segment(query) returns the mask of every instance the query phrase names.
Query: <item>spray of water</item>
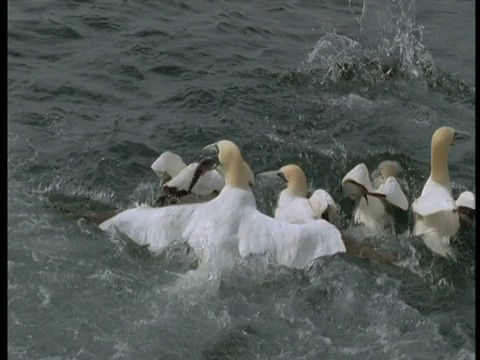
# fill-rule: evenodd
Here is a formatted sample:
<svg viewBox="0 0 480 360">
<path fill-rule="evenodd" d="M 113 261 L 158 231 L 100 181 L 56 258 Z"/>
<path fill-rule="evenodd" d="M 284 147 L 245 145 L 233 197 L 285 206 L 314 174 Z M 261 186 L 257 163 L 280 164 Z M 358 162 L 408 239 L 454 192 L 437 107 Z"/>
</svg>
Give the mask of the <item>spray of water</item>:
<svg viewBox="0 0 480 360">
<path fill-rule="evenodd" d="M 431 56 L 422 42 L 423 32 L 423 27 L 415 22 L 415 0 L 364 0 L 359 21 L 359 37 L 354 37 L 337 34 L 335 29 L 328 31 L 319 39 L 314 48 L 308 55 L 306 61 L 307 68 L 323 70 L 324 76 L 323 81 L 357 80 L 372 82 L 384 81 L 394 77 L 415 78 L 427 75 L 432 76 L 435 71 L 435 66 Z"/>
</svg>

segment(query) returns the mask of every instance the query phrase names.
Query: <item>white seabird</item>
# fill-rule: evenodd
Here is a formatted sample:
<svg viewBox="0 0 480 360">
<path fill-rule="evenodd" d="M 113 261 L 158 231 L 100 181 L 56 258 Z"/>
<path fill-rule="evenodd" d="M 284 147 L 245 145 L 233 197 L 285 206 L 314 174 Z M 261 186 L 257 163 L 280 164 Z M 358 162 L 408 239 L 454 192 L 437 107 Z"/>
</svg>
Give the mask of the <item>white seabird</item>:
<svg viewBox="0 0 480 360">
<path fill-rule="evenodd" d="M 287 187 L 280 193 L 274 215 L 276 219 L 299 224 L 323 219 L 335 224 L 338 217 L 339 207 L 328 192 L 323 189 L 318 189 L 314 191 L 312 195 L 308 198 L 308 190 L 307 179 L 302 169 L 297 165 L 293 164 L 289 164 L 275 171 L 268 171 L 257 174 L 259 178 L 264 177 L 280 181 Z M 398 260 L 388 255 L 379 252 L 367 244 L 361 243 L 355 240 L 340 229 L 344 244 L 348 253 L 360 256 L 386 264 L 397 264 Z"/>
<path fill-rule="evenodd" d="M 455 201 L 452 195 L 451 184 L 448 166 L 448 155 L 452 145 L 468 139 L 471 135 L 457 131 L 451 127 L 445 126 L 437 129 L 432 136 L 431 145 L 431 168 L 430 175 L 425 184 L 420 196 L 412 203 L 412 209 L 415 217 L 414 222 L 413 235 L 422 237 L 425 244 L 431 251 L 445 258 L 456 259 L 456 256 L 451 246 L 450 241 L 457 233 L 460 227 L 460 219 L 458 206 Z M 465 198 L 461 197 L 460 203 Z"/>
<path fill-rule="evenodd" d="M 394 161 L 387 160 L 381 163 L 376 171 L 373 172 L 375 188 L 371 181 L 368 170 L 365 164 L 361 163 L 356 166 L 349 172 L 345 176 L 342 180 L 342 191 L 350 198 L 357 201 L 354 213 L 354 224 L 363 226 L 368 231 L 378 235 L 389 229 L 394 230 L 394 219 L 391 212 L 393 206 L 405 211 L 408 210 L 408 201 L 397 179 L 402 170 L 400 164 Z"/>
<path fill-rule="evenodd" d="M 156 202 L 161 204 L 166 201 L 166 197 L 171 196 L 170 202 L 179 204 L 186 203 L 202 202 L 210 200 L 217 196 L 225 184 L 225 182 L 222 174 L 216 170 L 210 171 L 200 178 L 189 193 L 187 190 L 199 162 L 192 162 L 187 166 L 180 156 L 170 151 L 165 151 L 159 156 L 151 166 L 152 169 L 161 180 L 160 187 L 166 195 L 160 197 Z M 254 186 L 255 181 L 253 173 L 247 163 L 244 163 L 251 175 L 250 185 Z"/>
<path fill-rule="evenodd" d="M 102 230 L 118 229 L 136 242 L 142 244 L 149 244 L 151 249 L 158 251 L 174 241 L 187 241 L 203 262 L 211 260 L 214 253 L 221 257 L 226 254 L 243 257 L 253 254 L 267 254 L 273 262 L 289 267 L 300 268 L 305 267 L 318 257 L 345 252 L 345 247 L 340 232 L 335 226 L 324 220 L 313 221 L 305 224 L 292 224 L 269 217 L 257 210 L 255 199 L 250 187 L 251 175 L 245 166 L 240 150 L 232 141 L 223 140 L 204 148 L 215 152 L 215 160 L 224 170 L 225 185 L 215 199 L 202 203 L 178 205 L 155 208 L 141 206 L 126 210 L 99 225 Z M 206 169 L 201 162 L 199 168 L 203 173 Z"/>
<path fill-rule="evenodd" d="M 280 194 L 278 200 L 277 207 L 273 216 L 277 219 L 284 220 L 293 223 L 303 223 L 307 220 L 323 219 L 333 223 L 337 221 L 339 208 L 328 192 L 323 189 L 317 189 L 308 197 L 309 193 L 306 176 L 302 169 L 298 165 L 290 164 L 274 171 L 268 171 L 258 174 L 257 177 L 263 177 L 281 181 L 286 187 Z"/>
</svg>

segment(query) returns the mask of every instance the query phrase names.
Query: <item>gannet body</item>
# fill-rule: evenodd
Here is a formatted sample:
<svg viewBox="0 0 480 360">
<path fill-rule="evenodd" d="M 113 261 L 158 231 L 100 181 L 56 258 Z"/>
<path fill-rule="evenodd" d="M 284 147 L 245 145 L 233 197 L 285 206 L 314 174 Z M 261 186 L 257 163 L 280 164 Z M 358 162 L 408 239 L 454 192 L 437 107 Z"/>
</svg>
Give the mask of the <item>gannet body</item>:
<svg viewBox="0 0 480 360">
<path fill-rule="evenodd" d="M 468 139 L 469 135 L 455 130 L 451 127 L 444 126 L 437 129 L 432 136 L 431 145 L 431 168 L 430 175 L 425 184 L 420 195 L 412 204 L 412 209 L 415 217 L 415 221 L 412 235 L 421 236 L 425 244 L 431 251 L 445 258 L 456 259 L 456 256 L 451 245 L 451 240 L 457 233 L 460 227 L 460 219 L 458 207 L 452 195 L 451 184 L 448 167 L 448 156 L 450 149 L 454 143 Z"/>
</svg>

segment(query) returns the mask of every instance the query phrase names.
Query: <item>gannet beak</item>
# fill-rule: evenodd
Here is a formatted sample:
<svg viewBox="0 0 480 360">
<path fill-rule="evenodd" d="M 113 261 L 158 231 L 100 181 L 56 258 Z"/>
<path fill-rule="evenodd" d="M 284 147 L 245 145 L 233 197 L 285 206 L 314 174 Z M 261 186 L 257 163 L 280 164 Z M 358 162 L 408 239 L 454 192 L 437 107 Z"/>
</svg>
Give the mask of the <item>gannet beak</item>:
<svg viewBox="0 0 480 360">
<path fill-rule="evenodd" d="M 287 181 L 283 173 L 277 170 L 273 171 L 269 171 L 263 172 L 257 174 L 256 177 L 260 178 L 264 178 L 269 180 L 280 181 L 283 183 L 287 183 Z"/>
<path fill-rule="evenodd" d="M 217 168 L 221 170 L 219 165 L 218 152 L 218 147 L 216 143 L 205 146 L 202 150 L 200 159 L 196 168 L 190 184 L 188 190 L 190 192 L 202 175 Z"/>
<path fill-rule="evenodd" d="M 470 139 L 471 137 L 471 135 L 465 132 L 459 131 L 455 131 L 454 139 L 453 143 L 456 144 L 464 142 Z"/>
</svg>

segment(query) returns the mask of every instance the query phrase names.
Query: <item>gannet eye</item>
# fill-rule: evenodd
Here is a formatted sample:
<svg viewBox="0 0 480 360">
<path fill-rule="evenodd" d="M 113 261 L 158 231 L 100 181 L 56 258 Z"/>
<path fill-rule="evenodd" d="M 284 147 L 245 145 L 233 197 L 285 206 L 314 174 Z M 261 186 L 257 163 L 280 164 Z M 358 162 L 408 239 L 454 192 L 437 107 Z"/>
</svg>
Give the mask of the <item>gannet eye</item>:
<svg viewBox="0 0 480 360">
<path fill-rule="evenodd" d="M 277 176 L 279 176 L 283 181 L 288 182 L 284 174 L 282 173 L 284 172 L 277 172 Z"/>
</svg>

